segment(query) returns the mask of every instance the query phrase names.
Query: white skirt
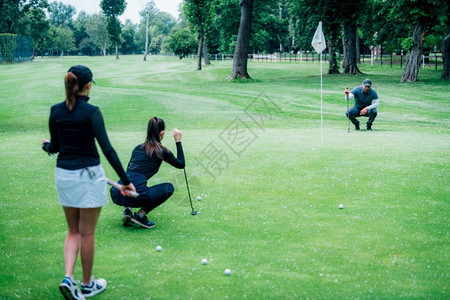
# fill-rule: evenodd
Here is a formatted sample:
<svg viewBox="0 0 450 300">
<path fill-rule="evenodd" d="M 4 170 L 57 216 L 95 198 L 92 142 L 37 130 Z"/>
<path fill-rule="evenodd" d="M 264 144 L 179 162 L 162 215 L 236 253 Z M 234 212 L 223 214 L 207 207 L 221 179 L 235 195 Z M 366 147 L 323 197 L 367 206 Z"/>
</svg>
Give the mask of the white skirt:
<svg viewBox="0 0 450 300">
<path fill-rule="evenodd" d="M 59 198 L 59 202 L 62 206 L 80 208 L 94 208 L 106 205 L 108 201 L 107 186 L 105 174 L 101 164 L 98 165 L 76 170 L 69 170 L 57 167 L 55 171 L 55 178 L 56 186 Z"/>
</svg>

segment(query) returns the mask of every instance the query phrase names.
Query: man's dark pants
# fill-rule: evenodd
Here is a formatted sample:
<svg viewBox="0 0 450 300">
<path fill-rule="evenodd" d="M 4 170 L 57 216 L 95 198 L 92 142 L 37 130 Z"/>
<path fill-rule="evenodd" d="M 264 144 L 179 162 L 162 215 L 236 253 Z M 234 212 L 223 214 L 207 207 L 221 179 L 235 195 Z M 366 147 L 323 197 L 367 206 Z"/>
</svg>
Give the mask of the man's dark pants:
<svg viewBox="0 0 450 300">
<path fill-rule="evenodd" d="M 369 125 L 371 125 L 375 119 L 377 115 L 377 111 L 375 108 L 371 109 L 369 109 L 367 113 L 364 115 L 360 115 L 360 110 L 355 107 L 353 107 L 349 109 L 349 110 L 346 114 L 346 115 L 355 126 L 357 125 L 359 121 L 355 118 L 360 117 L 368 117 L 369 119 L 366 124 Z"/>
</svg>

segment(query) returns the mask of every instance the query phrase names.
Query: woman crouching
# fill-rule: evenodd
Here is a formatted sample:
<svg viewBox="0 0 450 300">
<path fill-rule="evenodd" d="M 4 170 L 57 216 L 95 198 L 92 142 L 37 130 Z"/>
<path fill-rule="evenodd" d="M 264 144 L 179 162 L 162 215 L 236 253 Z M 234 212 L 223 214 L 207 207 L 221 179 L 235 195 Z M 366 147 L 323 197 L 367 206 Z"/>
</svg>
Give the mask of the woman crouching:
<svg viewBox="0 0 450 300">
<path fill-rule="evenodd" d="M 140 197 L 135 198 L 123 196 L 120 191 L 112 187 L 110 191 L 113 202 L 118 205 L 125 207 L 123 214 L 123 226 L 129 226 L 135 224 L 145 228 L 151 228 L 155 226 L 154 222 L 148 220 L 146 215 L 151 211 L 166 201 L 174 193 L 174 186 L 170 183 L 163 183 L 151 186 L 147 186 L 148 180 L 157 173 L 163 161 L 168 163 L 176 168 L 181 169 L 185 168 L 185 161 L 181 143 L 182 134 L 178 129 L 173 129 L 173 136 L 175 140 L 177 149 L 177 158 L 166 148 L 161 143 L 165 133 L 165 124 L 162 119 L 155 117 L 150 119 L 148 123 L 147 134 L 145 142 L 136 146 L 133 151 L 126 172 Z M 141 208 L 137 212 L 133 214 L 132 208 Z"/>
</svg>

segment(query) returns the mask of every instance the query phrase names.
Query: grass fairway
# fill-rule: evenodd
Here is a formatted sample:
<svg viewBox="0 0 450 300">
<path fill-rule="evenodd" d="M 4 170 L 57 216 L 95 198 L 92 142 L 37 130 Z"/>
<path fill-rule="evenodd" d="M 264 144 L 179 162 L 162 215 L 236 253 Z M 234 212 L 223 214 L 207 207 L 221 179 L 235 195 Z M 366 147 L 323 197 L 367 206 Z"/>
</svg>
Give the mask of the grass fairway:
<svg viewBox="0 0 450 300">
<path fill-rule="evenodd" d="M 151 183 L 172 181 L 177 189 L 171 199 L 150 214 L 149 219 L 155 221 L 156 227 L 149 230 L 121 227 L 122 208 L 111 203 L 103 208 L 98 225 L 94 275 L 108 280 L 108 289 L 95 299 L 331 299 L 354 298 L 397 299 L 401 298 L 450 299 L 449 238 L 450 84 L 436 79 L 441 74 L 432 70 L 421 70 L 418 83 L 400 83 L 401 70 L 364 65 L 360 67 L 371 79 L 381 99 L 373 131 L 347 132 L 346 105 L 343 88 L 360 85 L 365 76 L 323 76 L 324 126 L 322 144 L 320 126 L 320 69 L 318 64 L 261 63 L 249 62 L 249 72 L 254 80 L 242 83 L 228 83 L 225 78 L 231 73 L 231 62 L 218 62 L 197 72 L 194 61 L 152 56 L 146 63 L 138 56 L 122 56 L 120 60 L 109 57 L 68 57 L 11 65 L 0 65 L 0 157 L 2 192 L 0 199 L 0 299 L 62 299 L 57 287 L 64 275 L 63 247 L 67 226 L 54 187 L 55 160 L 40 149 L 41 138 L 48 138 L 48 118 L 51 105 L 64 99 L 63 77 L 71 64 L 85 64 L 92 69 L 96 82 L 89 101 L 102 110 L 110 139 L 125 166 L 135 145 L 144 141 L 147 119 L 157 115 L 165 120 L 168 131 L 175 127 L 182 131 L 192 197 L 203 196 L 201 201 L 192 200 L 200 215 L 191 216 L 183 172 L 164 164 Z M 118 179 L 103 155 L 102 162 L 109 178 Z M 168 133 L 162 144 L 175 151 L 174 139 Z M 81 268 L 78 260 L 75 277 L 81 279 Z M 226 268 L 231 268 L 231 276 L 223 275 Z M 155 252 L 156 245 L 162 245 L 162 252 Z M 207 265 L 200 264 L 203 257 L 209 260 Z"/>
</svg>

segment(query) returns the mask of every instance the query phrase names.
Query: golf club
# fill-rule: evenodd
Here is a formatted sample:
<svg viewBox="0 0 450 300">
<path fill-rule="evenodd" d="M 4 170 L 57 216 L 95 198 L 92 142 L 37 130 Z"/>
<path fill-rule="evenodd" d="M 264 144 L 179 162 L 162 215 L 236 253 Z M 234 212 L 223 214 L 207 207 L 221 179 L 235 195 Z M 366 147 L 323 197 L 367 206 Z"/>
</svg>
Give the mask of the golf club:
<svg viewBox="0 0 450 300">
<path fill-rule="evenodd" d="M 116 182 L 111 180 L 111 179 L 106 178 L 107 183 L 120 191 L 122 189 L 122 185 Z M 136 192 L 129 190 L 125 190 L 125 191 L 129 196 L 134 198 L 139 197 L 139 194 Z"/>
<path fill-rule="evenodd" d="M 186 183 L 188 194 L 189 199 L 191 208 L 192 209 L 191 214 L 192 215 L 196 215 L 200 212 L 194 210 L 194 206 L 193 208 L 191 197 L 189 188 L 188 181 L 185 168 L 183 169 Z"/>
<path fill-rule="evenodd" d="M 347 115 L 349 112 L 349 98 L 348 85 L 346 88 L 346 93 L 345 91 L 347 103 Z M 348 122 L 348 134 L 350 131 L 350 120 L 347 116 Z"/>
</svg>

